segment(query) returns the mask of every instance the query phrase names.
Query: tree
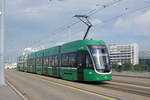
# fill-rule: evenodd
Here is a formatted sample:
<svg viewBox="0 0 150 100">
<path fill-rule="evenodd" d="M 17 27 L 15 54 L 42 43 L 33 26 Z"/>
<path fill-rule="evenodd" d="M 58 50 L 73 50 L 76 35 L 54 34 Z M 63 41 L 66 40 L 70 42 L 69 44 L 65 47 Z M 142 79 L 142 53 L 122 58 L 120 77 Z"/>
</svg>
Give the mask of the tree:
<svg viewBox="0 0 150 100">
<path fill-rule="evenodd" d="M 114 71 L 118 71 L 118 64 L 116 62 L 112 64 L 112 67 Z"/>
<path fill-rule="evenodd" d="M 139 71 L 140 72 L 145 71 L 149 72 L 148 71 L 150 72 L 150 66 L 149 66 L 143 62 L 140 62 L 140 63 L 134 66 L 135 71 Z"/>
<path fill-rule="evenodd" d="M 131 62 L 125 62 L 122 66 L 122 70 L 127 71 L 134 71 L 134 67 L 132 63 L 131 65 Z"/>
</svg>

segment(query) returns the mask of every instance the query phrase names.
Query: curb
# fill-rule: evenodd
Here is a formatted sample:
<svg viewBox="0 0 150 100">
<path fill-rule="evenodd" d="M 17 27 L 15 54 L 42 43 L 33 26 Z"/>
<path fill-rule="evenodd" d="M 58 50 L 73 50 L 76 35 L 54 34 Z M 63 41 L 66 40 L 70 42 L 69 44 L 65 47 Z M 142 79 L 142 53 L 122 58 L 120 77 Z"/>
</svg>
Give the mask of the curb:
<svg viewBox="0 0 150 100">
<path fill-rule="evenodd" d="M 129 75 L 124 75 L 112 74 L 112 76 L 116 76 L 127 77 L 140 78 L 146 79 L 150 79 L 150 77 L 142 76 Z"/>
<path fill-rule="evenodd" d="M 9 85 L 11 89 L 12 88 L 23 100 L 29 100 L 20 92 L 18 92 L 20 91 L 16 89 L 12 84 L 7 81 L 8 87 Z"/>
</svg>

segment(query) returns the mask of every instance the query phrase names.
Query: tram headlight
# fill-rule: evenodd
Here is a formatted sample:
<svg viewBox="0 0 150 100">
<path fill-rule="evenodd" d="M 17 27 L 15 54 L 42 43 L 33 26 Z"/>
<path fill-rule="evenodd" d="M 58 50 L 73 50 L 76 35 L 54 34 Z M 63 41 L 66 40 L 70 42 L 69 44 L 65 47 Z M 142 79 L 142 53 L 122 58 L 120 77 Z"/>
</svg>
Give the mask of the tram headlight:
<svg viewBox="0 0 150 100">
<path fill-rule="evenodd" d="M 93 72 L 89 72 L 90 76 L 92 73 Z"/>
<path fill-rule="evenodd" d="M 109 77 L 106 76 L 103 78 L 107 79 Z"/>
</svg>

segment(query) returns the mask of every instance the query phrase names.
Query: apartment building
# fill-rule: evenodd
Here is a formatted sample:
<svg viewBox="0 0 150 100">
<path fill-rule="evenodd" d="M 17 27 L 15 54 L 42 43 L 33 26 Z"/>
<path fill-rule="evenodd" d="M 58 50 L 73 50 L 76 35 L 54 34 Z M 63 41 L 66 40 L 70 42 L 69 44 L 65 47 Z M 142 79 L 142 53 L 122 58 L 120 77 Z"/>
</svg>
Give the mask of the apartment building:
<svg viewBox="0 0 150 100">
<path fill-rule="evenodd" d="M 113 63 L 120 63 L 120 61 L 123 65 L 124 62 L 130 62 L 134 65 L 139 63 L 139 53 L 138 44 L 136 43 L 132 44 L 124 45 L 118 45 L 114 44 L 112 45 L 108 45 L 108 49 L 110 58 L 111 65 Z"/>
</svg>

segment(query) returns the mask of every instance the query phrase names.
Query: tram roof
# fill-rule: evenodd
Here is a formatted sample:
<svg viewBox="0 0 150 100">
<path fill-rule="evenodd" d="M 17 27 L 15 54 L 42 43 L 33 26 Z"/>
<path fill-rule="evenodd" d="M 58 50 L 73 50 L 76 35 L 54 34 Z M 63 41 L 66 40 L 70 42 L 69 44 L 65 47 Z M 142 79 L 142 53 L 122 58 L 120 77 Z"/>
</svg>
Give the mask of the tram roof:
<svg viewBox="0 0 150 100">
<path fill-rule="evenodd" d="M 105 45 L 105 42 L 102 40 L 77 40 L 75 41 L 63 44 L 63 46 L 71 44 L 69 45 L 81 45 L 79 44 L 86 45 L 97 45 L 102 44 L 100 45 Z"/>
<path fill-rule="evenodd" d="M 62 53 L 73 52 L 80 50 L 88 50 L 88 47 L 86 46 L 91 45 L 105 45 L 105 42 L 102 40 L 79 40 L 75 41 L 68 43 L 62 45 Z"/>
</svg>

